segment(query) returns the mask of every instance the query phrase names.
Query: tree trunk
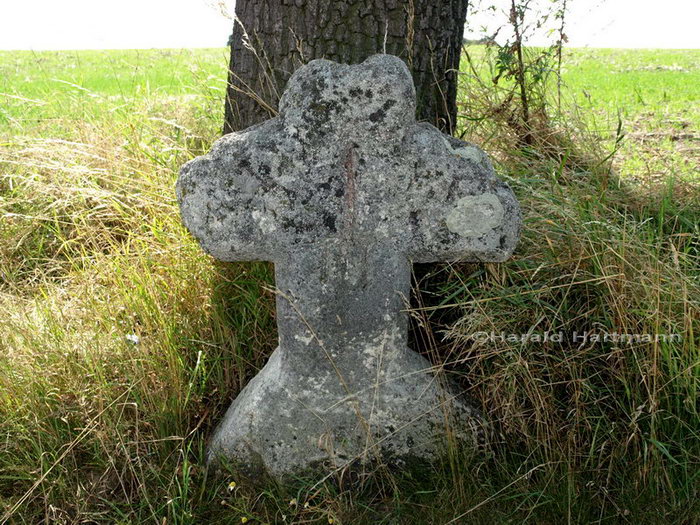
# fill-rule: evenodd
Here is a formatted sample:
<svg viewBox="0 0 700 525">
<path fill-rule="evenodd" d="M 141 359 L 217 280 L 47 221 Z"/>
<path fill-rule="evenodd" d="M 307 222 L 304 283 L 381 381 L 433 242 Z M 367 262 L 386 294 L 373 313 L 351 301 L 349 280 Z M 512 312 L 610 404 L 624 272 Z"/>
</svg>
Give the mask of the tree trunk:
<svg viewBox="0 0 700 525">
<path fill-rule="evenodd" d="M 296 68 L 312 59 L 324 58 L 344 63 L 357 63 L 376 53 L 388 53 L 401 57 L 412 71 L 417 94 L 417 118 L 434 124 L 445 132 L 451 133 L 455 130 L 457 75 L 468 0 L 329 0 L 238 0 L 236 4 L 236 20 L 230 42 L 231 54 L 224 133 L 243 129 L 276 115 L 278 101 L 288 79 Z"/>
<path fill-rule="evenodd" d="M 431 123 L 452 135 L 456 125 L 457 78 L 468 0 L 236 0 L 236 19 L 230 41 L 231 54 L 225 115 L 224 133 L 241 130 L 274 116 L 277 111 L 278 101 L 291 74 L 304 63 L 317 58 L 324 58 L 344 63 L 358 63 L 375 53 L 388 53 L 401 57 L 411 70 L 417 94 L 417 118 Z M 428 320 L 418 323 L 412 320 L 409 336 L 413 350 L 426 351 L 435 345 L 431 331 L 425 329 Z M 441 265 L 423 264 L 414 266 L 414 277 L 421 288 L 434 288 L 432 282 L 444 279 L 444 272 L 440 272 Z M 412 295 L 413 307 L 432 303 L 430 295 Z M 237 308 L 234 304 L 224 301 L 225 308 Z"/>
</svg>

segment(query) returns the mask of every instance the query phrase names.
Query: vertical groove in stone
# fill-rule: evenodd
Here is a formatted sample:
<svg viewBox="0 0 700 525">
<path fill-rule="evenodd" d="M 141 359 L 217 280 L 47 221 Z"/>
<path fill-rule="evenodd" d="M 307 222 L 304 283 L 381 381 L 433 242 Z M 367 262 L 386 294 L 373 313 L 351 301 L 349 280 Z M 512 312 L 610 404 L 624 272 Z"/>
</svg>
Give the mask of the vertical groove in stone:
<svg viewBox="0 0 700 525">
<path fill-rule="evenodd" d="M 449 133 L 453 132 L 456 115 L 457 74 L 468 0 L 294 0 L 239 0 L 236 5 L 237 18 L 231 38 L 231 53 L 224 133 L 246 128 L 273 116 L 281 93 L 289 77 L 301 64 L 319 57 L 346 63 L 357 63 L 374 54 L 383 52 L 386 37 L 386 53 L 398 55 L 409 65 L 416 87 L 419 119 L 427 121 Z M 408 27 L 409 13 L 413 13 L 413 29 Z M 409 35 L 412 35 L 412 49 L 408 49 Z M 248 42 L 243 41 L 245 32 L 248 36 Z M 249 43 L 255 48 L 255 52 L 250 50 Z"/>
</svg>

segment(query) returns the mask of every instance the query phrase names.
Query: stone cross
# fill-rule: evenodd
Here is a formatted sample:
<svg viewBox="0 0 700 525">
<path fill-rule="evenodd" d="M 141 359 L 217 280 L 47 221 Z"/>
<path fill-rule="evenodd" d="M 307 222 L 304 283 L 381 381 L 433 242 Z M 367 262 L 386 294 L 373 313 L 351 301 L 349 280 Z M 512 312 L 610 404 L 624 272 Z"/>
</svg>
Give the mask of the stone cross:
<svg viewBox="0 0 700 525">
<path fill-rule="evenodd" d="M 357 65 L 343 65 L 317 59 L 295 71 L 281 99 L 278 117 L 217 140 L 210 153 L 183 165 L 176 189 L 184 224 L 209 254 L 223 261 L 267 260 L 275 263 L 279 345 L 263 369 L 238 395 L 210 442 L 209 460 L 228 460 L 253 473 L 266 473 L 279 478 L 314 470 L 340 468 L 355 462 L 383 461 L 395 466 L 437 459 L 449 433 L 472 443 L 479 432 L 473 427 L 478 415 L 456 391 L 430 372 L 431 363 L 408 348 L 406 302 L 410 292 L 411 263 L 441 261 L 503 261 L 513 252 L 520 230 L 519 206 L 508 186 L 497 179 L 487 155 L 477 147 L 445 135 L 429 124 L 415 122 L 415 92 L 409 71 L 400 58 L 378 54 Z"/>
</svg>

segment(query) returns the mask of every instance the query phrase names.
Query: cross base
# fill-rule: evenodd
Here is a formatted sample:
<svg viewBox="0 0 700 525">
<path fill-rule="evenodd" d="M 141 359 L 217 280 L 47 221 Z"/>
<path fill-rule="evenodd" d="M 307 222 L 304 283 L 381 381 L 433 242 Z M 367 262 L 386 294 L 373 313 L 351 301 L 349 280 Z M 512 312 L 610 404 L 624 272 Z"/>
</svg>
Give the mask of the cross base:
<svg viewBox="0 0 700 525">
<path fill-rule="evenodd" d="M 482 418 L 445 378 L 434 375 L 427 360 L 408 348 L 391 351 L 384 349 L 347 372 L 329 368 L 325 378 L 307 378 L 289 371 L 284 349 L 278 347 L 264 368 L 241 392 L 231 405 L 211 441 L 208 454 L 210 463 L 228 463 L 254 477 L 264 474 L 277 478 L 340 470 L 346 467 L 379 462 L 402 468 L 415 464 L 432 463 L 445 453 L 448 438 L 475 448 L 486 441 L 486 428 Z"/>
</svg>

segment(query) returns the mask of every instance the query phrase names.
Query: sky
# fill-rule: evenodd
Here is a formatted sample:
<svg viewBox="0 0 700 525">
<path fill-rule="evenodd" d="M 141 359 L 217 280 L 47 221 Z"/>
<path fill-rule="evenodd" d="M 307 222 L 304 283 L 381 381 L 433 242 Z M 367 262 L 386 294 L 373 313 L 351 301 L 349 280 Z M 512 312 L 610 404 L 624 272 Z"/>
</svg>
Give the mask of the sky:
<svg viewBox="0 0 700 525">
<path fill-rule="evenodd" d="M 23 49 L 32 50 L 219 47 L 226 45 L 232 22 L 223 12 L 234 12 L 234 0 L 0 0 L 0 49 Z M 700 48 L 700 0 L 569 0 L 570 10 L 566 32 L 571 47 L 676 48 Z M 498 18 L 503 19 L 502 8 L 509 0 L 472 0 L 472 5 L 479 8 L 478 13 L 469 17 L 467 37 L 479 36 L 484 25 L 490 32 Z M 530 44 L 543 44 L 543 36 L 533 35 Z M 484 7 L 496 4 L 499 8 L 494 16 Z M 551 0 L 533 0 L 546 5 Z"/>
</svg>

